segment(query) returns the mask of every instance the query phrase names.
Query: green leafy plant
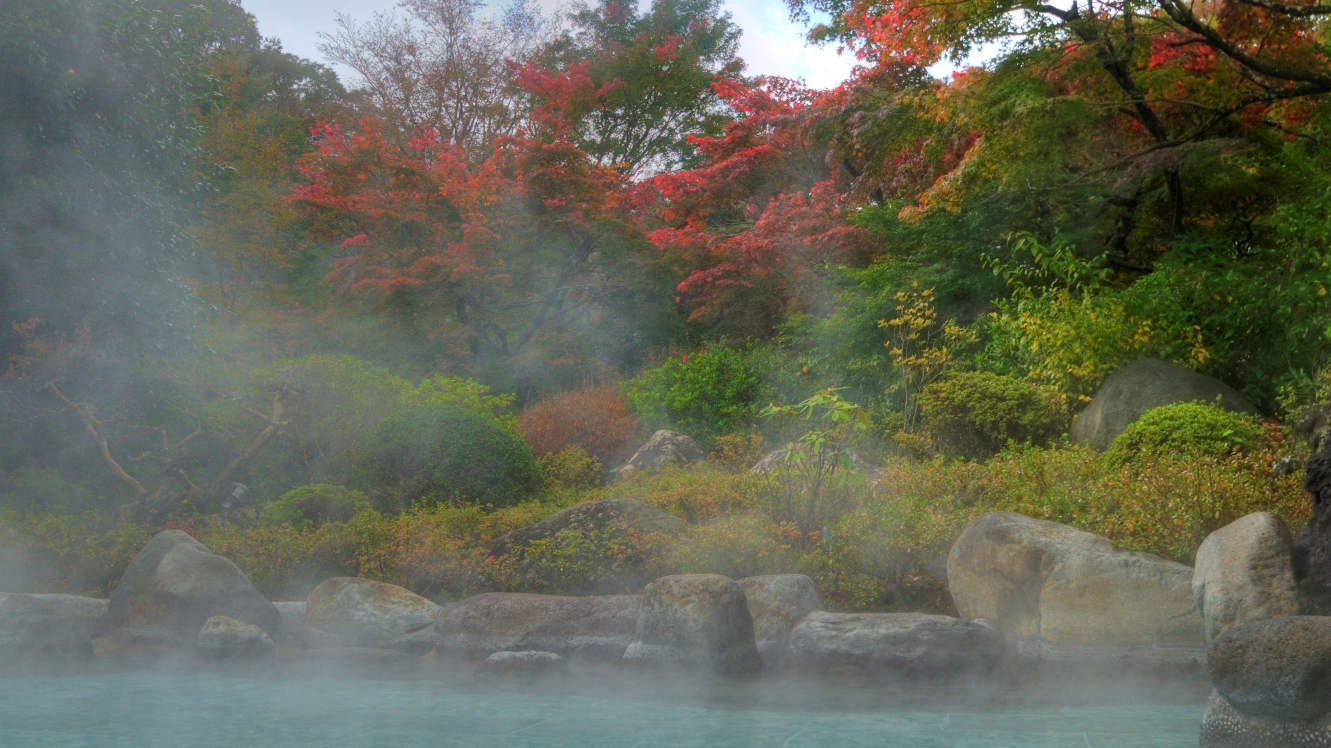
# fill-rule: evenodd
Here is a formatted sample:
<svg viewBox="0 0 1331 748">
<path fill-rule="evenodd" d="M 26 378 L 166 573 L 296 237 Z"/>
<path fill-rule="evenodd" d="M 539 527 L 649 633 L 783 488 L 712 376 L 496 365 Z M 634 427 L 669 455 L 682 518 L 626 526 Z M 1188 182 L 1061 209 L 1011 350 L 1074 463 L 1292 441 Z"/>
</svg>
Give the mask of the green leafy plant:
<svg viewBox="0 0 1331 748">
<path fill-rule="evenodd" d="M 538 462 L 547 491 L 567 490 L 576 491 L 585 491 L 599 486 L 603 477 L 603 469 L 600 461 L 590 455 L 579 447 L 570 447 L 559 452 L 547 453 L 539 457 Z"/>
<path fill-rule="evenodd" d="M 1260 448 L 1265 433 L 1255 416 L 1223 410 L 1217 404 L 1193 403 L 1173 403 L 1152 409 L 1126 428 L 1112 443 L 1107 455 L 1112 462 L 1121 463 L 1166 457 L 1223 458 L 1235 451 L 1253 451 Z"/>
<path fill-rule="evenodd" d="M 744 349 L 716 347 L 669 359 L 658 367 L 646 370 L 637 377 L 624 383 L 621 392 L 638 421 L 649 430 L 669 428 L 685 433 L 708 447 L 719 436 L 744 429 L 752 423 L 763 388 L 765 370 L 756 347 Z"/>
<path fill-rule="evenodd" d="M 529 447 L 520 438 L 481 415 L 452 404 L 411 406 L 384 419 L 359 458 L 356 473 L 358 484 L 374 497 L 381 508 L 400 511 L 419 501 L 470 502 L 495 506 L 514 504 L 537 492 L 541 485 L 541 473 Z"/>
<path fill-rule="evenodd" d="M 982 459 L 997 453 L 1010 441 L 1047 445 L 1068 429 L 1070 414 L 1066 397 L 1015 377 L 985 372 L 960 373 L 926 388 L 920 397 L 924 423 L 934 448 L 946 453 L 972 459 Z"/>
<path fill-rule="evenodd" d="M 760 412 L 765 419 L 792 420 L 806 427 L 800 436 L 773 451 L 774 467 L 766 474 L 773 487 L 772 514 L 777 520 L 792 523 L 802 534 L 817 533 L 828 515 L 836 511 L 845 500 L 851 487 L 864 481 L 864 477 L 854 472 L 845 441 L 852 433 L 866 430 L 869 420 L 867 412 L 861 407 L 842 398 L 837 389 L 828 388 L 795 405 L 783 406 L 769 405 Z"/>
<path fill-rule="evenodd" d="M 266 525 L 288 524 L 297 529 L 316 528 L 328 522 L 346 522 L 361 512 L 371 508 L 371 503 L 364 493 L 341 486 L 325 484 L 317 484 L 290 490 L 277 500 L 263 507 L 260 514 L 260 521 Z"/>
</svg>

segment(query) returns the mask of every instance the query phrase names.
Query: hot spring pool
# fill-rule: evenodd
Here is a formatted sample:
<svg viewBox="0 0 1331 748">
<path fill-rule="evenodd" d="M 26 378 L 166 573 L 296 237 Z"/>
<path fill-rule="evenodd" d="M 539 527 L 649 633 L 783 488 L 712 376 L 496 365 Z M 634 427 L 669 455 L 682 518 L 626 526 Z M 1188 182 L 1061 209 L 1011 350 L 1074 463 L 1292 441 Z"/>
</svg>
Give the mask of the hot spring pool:
<svg viewBox="0 0 1331 748">
<path fill-rule="evenodd" d="M 812 708 L 799 708 L 806 700 L 794 685 L 776 700 L 743 684 L 712 683 L 657 694 L 650 683 L 578 685 L 539 689 L 485 686 L 466 679 L 334 677 L 319 673 L 273 675 L 178 670 L 0 677 L 0 746 L 7 748 L 371 748 L 479 747 L 514 748 L 695 748 L 749 747 L 796 748 L 885 747 L 920 748 L 1195 748 L 1204 705 L 1133 704 L 1081 705 L 1036 709 L 950 711 L 939 702 L 898 709 L 844 703 L 835 693 L 815 696 Z"/>
</svg>

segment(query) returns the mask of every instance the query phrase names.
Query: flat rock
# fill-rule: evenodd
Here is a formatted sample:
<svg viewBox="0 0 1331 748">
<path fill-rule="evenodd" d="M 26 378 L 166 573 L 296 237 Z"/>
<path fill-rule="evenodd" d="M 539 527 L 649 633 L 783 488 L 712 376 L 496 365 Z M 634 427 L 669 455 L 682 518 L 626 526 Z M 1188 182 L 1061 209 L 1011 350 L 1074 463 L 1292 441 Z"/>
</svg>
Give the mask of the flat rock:
<svg viewBox="0 0 1331 748">
<path fill-rule="evenodd" d="M 1008 512 L 992 512 L 971 523 L 950 550 L 947 564 L 949 589 L 960 615 L 967 620 L 986 619 L 1011 636 L 1062 646 L 1201 648 L 1205 645 L 1202 623 L 1191 594 L 1192 568 L 1153 555 L 1113 548 L 1107 539 L 1064 525 Z"/>
<path fill-rule="evenodd" d="M 569 677 L 571 673 L 568 663 L 556 653 L 527 650 L 523 651 L 505 651 L 493 653 L 485 659 L 475 672 L 480 677 L 514 679 L 512 678 L 531 679 L 555 676 L 560 677 Z"/>
<path fill-rule="evenodd" d="M 759 670 L 760 661 L 754 636 L 753 622 L 743 590 L 735 581 L 725 576 L 712 574 L 664 576 L 647 585 L 638 617 L 635 639 L 624 653 L 623 662 L 629 665 L 657 664 L 709 669 L 714 673 L 726 675 L 747 675 Z"/>
<path fill-rule="evenodd" d="M 307 609 L 307 601 L 282 601 L 273 603 L 281 616 L 284 632 L 297 632 L 304 627 Z"/>
<path fill-rule="evenodd" d="M 1238 391 L 1220 381 L 1177 364 L 1154 358 L 1147 358 L 1128 364 L 1105 379 L 1090 405 L 1074 419 L 1068 436 L 1073 443 L 1084 443 L 1099 451 L 1107 450 L 1114 439 L 1149 410 L 1174 403 L 1192 402 L 1215 403 L 1219 397 L 1219 406 L 1226 410 L 1256 415 L 1261 415 Z"/>
<path fill-rule="evenodd" d="M 908 613 L 834 613 L 816 611 L 808 614 L 792 631 L 790 647 L 796 660 L 805 669 L 828 672 L 846 666 L 854 666 L 866 674 L 898 676 L 915 679 L 930 679 L 992 674 L 1014 660 L 1017 653 L 1010 640 L 992 626 L 945 616 Z"/>
<path fill-rule="evenodd" d="M 683 466 L 704 458 L 704 453 L 700 446 L 690 437 L 671 430 L 662 429 L 655 432 L 649 440 L 637 450 L 627 462 L 615 471 L 616 478 L 623 479 L 640 472 L 655 473 L 665 466 Z"/>
<path fill-rule="evenodd" d="M 70 613 L 69 607 L 45 598 L 53 596 L 9 593 L 0 600 L 0 661 L 26 660 L 81 659 L 93 657 L 93 651 L 89 621 L 82 616 Z"/>
<path fill-rule="evenodd" d="M 411 654 L 421 654 L 435 647 L 431 628 L 441 607 L 429 600 L 398 586 L 373 580 L 345 577 L 327 579 L 312 590 L 306 602 L 305 628 L 316 630 L 333 638 L 346 647 L 398 649 Z"/>
<path fill-rule="evenodd" d="M 1256 621 L 1231 627 L 1218 634 L 1211 643 L 1208 660 L 1212 682 L 1218 694 L 1231 706 L 1246 715 L 1291 720 L 1317 720 L 1331 713 L 1331 616 L 1292 616 Z"/>
<path fill-rule="evenodd" d="M 200 655 L 214 659 L 239 659 L 263 657 L 271 654 L 274 650 L 274 643 L 267 633 L 257 626 L 219 615 L 208 619 L 198 636 L 195 649 Z"/>
<path fill-rule="evenodd" d="M 0 601 L 11 594 L 28 594 L 32 598 L 50 607 L 54 614 L 63 618 L 77 619 L 83 623 L 90 637 L 98 637 L 105 633 L 107 622 L 108 601 L 104 599 L 94 598 L 77 595 L 41 593 L 8 593 L 0 592 Z"/>
<path fill-rule="evenodd" d="M 229 560 L 214 554 L 193 538 L 178 529 L 157 533 L 130 563 L 110 599 L 107 616 L 110 632 L 126 643 L 182 645 L 192 646 L 205 622 L 214 615 L 223 615 L 258 626 L 271 636 L 281 631 L 281 617 L 276 608 L 257 591 L 241 571 Z"/>
<path fill-rule="evenodd" d="M 511 586 L 519 592 L 554 592 L 564 594 L 610 594 L 626 591 L 637 591 L 650 579 L 645 565 L 646 559 L 618 558 L 611 555 L 580 557 L 574 565 L 542 563 L 544 559 L 530 552 L 533 543 L 540 541 L 551 551 L 577 544 L 594 547 L 607 541 L 628 542 L 636 535 L 661 533 L 675 537 L 685 532 L 686 524 L 681 518 L 643 503 L 627 499 L 609 499 L 582 503 L 556 513 L 534 524 L 511 532 L 501 537 L 490 549 L 494 557 L 508 557 L 515 565 Z"/>
<path fill-rule="evenodd" d="M 1252 621 L 1299 614 L 1299 603 L 1293 565 L 1293 537 L 1282 520 L 1271 513 L 1257 512 L 1243 517 L 1209 535 L 1196 552 L 1192 589 L 1193 598 L 1201 612 L 1208 641 L 1227 628 Z"/>
<path fill-rule="evenodd" d="M 476 659 L 503 650 L 532 650 L 553 652 L 560 655 L 612 662 L 620 659 L 635 636 L 641 595 L 585 596 L 561 596 L 520 593 L 484 593 L 445 606 L 436 617 L 434 631 L 440 655 Z"/>
<path fill-rule="evenodd" d="M 794 626 L 810 613 L 822 609 L 814 584 L 808 576 L 796 574 L 751 576 L 737 581 L 745 597 L 749 612 L 753 620 L 756 645 L 765 661 L 780 661 L 789 653 L 790 636 Z"/>
</svg>

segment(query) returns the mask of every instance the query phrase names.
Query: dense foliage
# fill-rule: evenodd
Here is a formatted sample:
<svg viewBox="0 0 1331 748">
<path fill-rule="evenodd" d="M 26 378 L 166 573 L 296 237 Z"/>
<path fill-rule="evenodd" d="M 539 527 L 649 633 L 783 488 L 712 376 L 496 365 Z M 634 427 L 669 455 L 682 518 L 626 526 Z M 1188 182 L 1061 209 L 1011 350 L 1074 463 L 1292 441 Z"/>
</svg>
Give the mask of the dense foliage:
<svg viewBox="0 0 1331 748">
<path fill-rule="evenodd" d="M 238 0 L 12 0 L 0 6 L 0 564 L 0 587 L 107 592 L 151 531 L 179 526 L 237 562 L 268 595 L 298 595 L 331 573 L 379 577 L 441 598 L 517 586 L 513 560 L 487 552 L 497 536 L 591 497 L 636 497 L 688 520 L 684 538 L 585 539 L 536 549 L 552 580 L 597 555 L 655 570 L 810 573 L 830 606 L 946 609 L 939 559 L 965 522 L 998 508 L 1071 524 L 1185 562 L 1205 534 L 1249 511 L 1270 510 L 1297 524 L 1308 512 L 1296 478 L 1271 469 L 1302 458 L 1281 429 L 1310 404 L 1331 398 L 1331 165 L 1331 66 L 1324 53 L 1326 6 L 1230 0 L 1198 5 L 1165 0 L 1061 6 L 1019 1 L 789 0 L 796 17 L 824 17 L 810 38 L 847 45 L 861 65 L 834 90 L 745 72 L 734 21 L 715 0 L 657 0 L 642 9 L 607 0 L 551 16 L 520 0 L 493 16 L 476 0 L 407 0 L 398 16 L 342 17 L 322 52 L 358 73 L 351 82 L 262 38 Z M 1235 386 L 1270 422 L 1188 404 L 1153 411 L 1103 455 L 1061 441 L 1070 417 L 1114 370 L 1145 355 L 1171 360 Z M 603 488 L 605 474 L 658 427 L 697 438 L 712 461 Z M 887 464 L 877 480 L 860 479 L 866 459 Z M 747 472 L 766 453 L 768 473 Z"/>
<path fill-rule="evenodd" d="M 468 502 L 491 506 L 513 505 L 535 492 L 541 482 L 540 472 L 530 447 L 517 436 L 502 429 L 479 414 L 451 404 L 410 406 L 383 419 L 356 458 L 355 482 L 375 495 L 375 503 L 382 509 L 399 511 L 423 500 L 428 503 Z"/>
</svg>

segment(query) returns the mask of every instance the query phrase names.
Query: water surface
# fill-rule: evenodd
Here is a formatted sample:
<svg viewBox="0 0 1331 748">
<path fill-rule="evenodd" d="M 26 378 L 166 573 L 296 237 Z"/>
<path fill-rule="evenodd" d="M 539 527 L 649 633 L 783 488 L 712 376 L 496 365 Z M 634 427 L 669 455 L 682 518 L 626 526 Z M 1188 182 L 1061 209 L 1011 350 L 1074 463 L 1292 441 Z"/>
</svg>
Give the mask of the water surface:
<svg viewBox="0 0 1331 748">
<path fill-rule="evenodd" d="M 317 672 L 273 674 L 179 669 L 0 677 L 0 746 L 7 748 L 421 748 L 463 747 L 526 748 L 868 748 L 1196 748 L 1203 704 L 1159 704 L 1084 702 L 1044 708 L 957 708 L 925 692 L 903 701 L 855 690 L 838 693 L 798 684 L 754 686 L 721 682 L 660 688 L 644 678 L 625 684 L 606 680 L 537 688 L 488 685 L 469 678 L 411 677 L 346 677 Z"/>
</svg>

